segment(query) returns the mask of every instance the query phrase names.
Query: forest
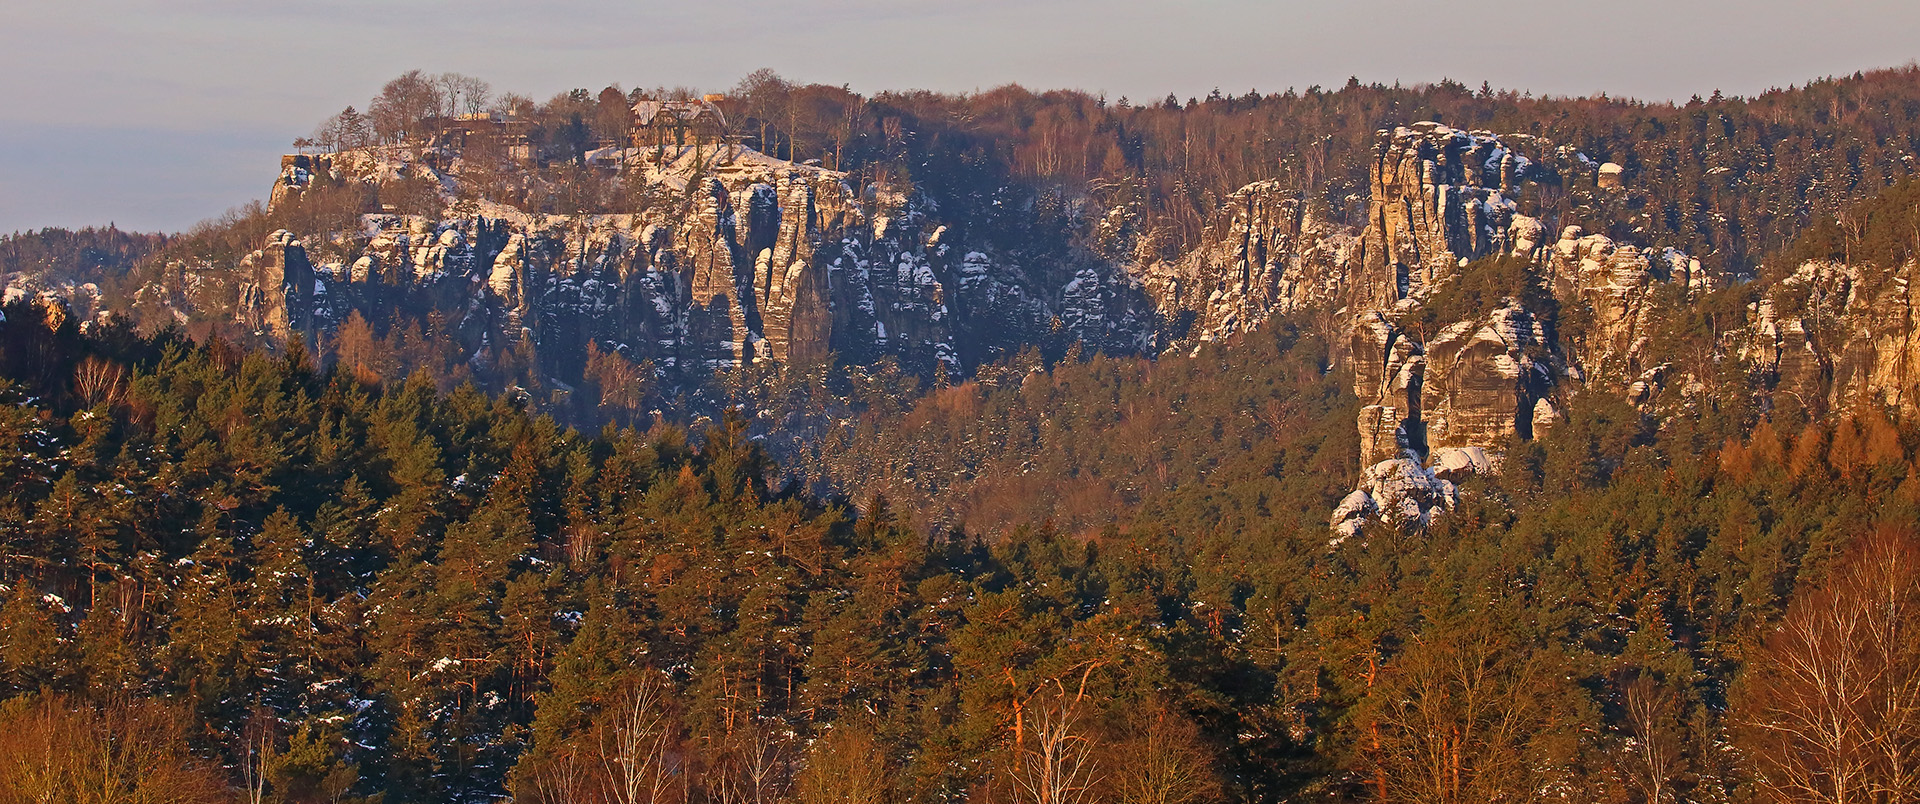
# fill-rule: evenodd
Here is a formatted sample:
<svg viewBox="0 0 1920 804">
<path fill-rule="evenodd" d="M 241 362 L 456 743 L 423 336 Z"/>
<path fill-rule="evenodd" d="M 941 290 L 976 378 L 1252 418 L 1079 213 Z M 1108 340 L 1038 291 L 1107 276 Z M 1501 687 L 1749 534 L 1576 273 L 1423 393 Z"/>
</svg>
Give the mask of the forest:
<svg viewBox="0 0 1920 804">
<path fill-rule="evenodd" d="M 1805 800 L 1856 784 L 1871 801 L 1904 800 L 1915 727 L 1917 431 L 1871 410 L 1827 421 L 1653 418 L 1597 393 L 1547 438 L 1517 446 L 1509 472 L 1468 484 L 1460 509 L 1423 534 L 1383 528 L 1332 546 L 1324 522 L 1351 459 L 1350 401 L 1318 375 L 1325 347 L 1280 325 L 1238 343 L 1148 366 L 1098 359 L 1033 369 L 1004 390 L 949 388 L 914 407 L 923 420 L 1007 421 L 1032 404 L 1063 418 L 1019 452 L 1041 478 L 1004 497 L 1061 500 L 1058 506 L 973 513 L 991 526 L 928 528 L 915 504 L 815 496 L 783 475 L 735 416 L 695 433 L 664 424 L 580 433 L 467 385 L 444 394 L 423 377 L 388 385 L 319 366 L 301 351 L 278 356 L 51 317 L 45 304 L 14 302 L 0 324 L 6 604 L 0 606 L 1 786 L 13 800 L 341 801 L 918 801 L 1175 802 L 1299 800 Z M 1082 528 L 1088 473 L 1105 495 L 1149 477 L 1156 490 L 1122 497 L 1125 519 Z M 1126 446 L 1144 429 L 1164 440 L 1157 455 Z M 1842 698 L 1815 691 L 1829 681 L 1858 691 Z M 1232 384 L 1269 405 L 1213 390 Z"/>
<path fill-rule="evenodd" d="M 212 327 L 80 314 L 57 298 L 26 294 L 0 305 L 0 802 L 779 804 L 1225 804 L 1229 802 L 1896 802 L 1920 799 L 1920 428 L 1889 409 L 1762 402 L 1748 376 L 1640 406 L 1598 389 L 1575 394 L 1545 437 L 1507 442 L 1501 472 L 1460 479 L 1458 504 L 1420 529 L 1372 523 L 1355 538 L 1331 539 L 1327 516 L 1355 484 L 1358 399 L 1325 330 L 1283 315 L 1225 341 L 1150 357 L 1072 346 L 1008 355 L 956 381 L 837 361 L 745 366 L 710 380 L 722 405 L 673 407 L 637 367 L 594 350 L 571 407 L 548 405 L 473 371 L 430 321 L 348 322 L 319 346 L 258 343 Z M 1620 231 L 1683 245 L 1743 279 L 1652 320 L 1648 334 L 1681 363 L 1722 343 L 1715 314 L 1757 307 L 1770 284 L 1805 260 L 1841 260 L 1885 275 L 1913 262 L 1920 67 L 1825 80 L 1760 96 L 1657 105 L 1601 98 L 1539 98 L 1452 83 L 1138 101 L 1073 92 L 859 95 L 757 72 L 730 94 L 736 129 L 765 152 L 851 171 L 897 171 L 992 220 L 990 188 L 1003 181 L 1040 197 L 1073 192 L 1152 207 L 1157 248 L 1183 250 L 1224 195 L 1261 177 L 1297 180 L 1333 217 L 1363 218 L 1374 131 L 1410 119 L 1537 134 L 1624 165 L 1632 192 L 1538 194 Z M 540 104 L 459 76 L 411 76 L 324 124 L 312 140 L 402 138 L 429 119 L 498 108 L 530 120 L 540 169 L 555 183 L 599 181 L 572 162 L 629 118 L 600 111 L 676 90 L 575 90 Z M 351 214 L 395 199 L 353 197 L 341 209 L 248 207 L 174 237 L 49 230 L 0 239 L 0 273 L 45 271 L 126 299 L 167 259 L 240 255 L 292 215 Z M 1543 287 L 1514 261 L 1473 263 L 1432 304 L 1476 310 Z"/>
<path fill-rule="evenodd" d="M 1071 90 L 1035 91 L 1013 84 L 975 93 L 881 92 L 867 97 L 830 84 L 796 84 L 765 68 L 748 75 L 721 97 L 731 128 L 747 146 L 793 162 L 814 159 L 835 170 L 910 180 L 932 196 L 991 206 L 993 191 L 1006 183 L 1072 198 L 1087 195 L 1104 207 L 1138 204 L 1153 212 L 1152 245 L 1170 256 L 1191 245 L 1226 197 L 1252 182 L 1278 178 L 1310 194 L 1334 221 L 1358 226 L 1368 211 L 1368 173 L 1377 131 L 1428 119 L 1458 128 L 1535 136 L 1579 151 L 1589 172 L 1605 161 L 1618 162 L 1633 193 L 1617 199 L 1584 191 L 1575 176 L 1560 176 L 1532 214 L 1602 219 L 1614 237 L 1657 242 L 1717 261 L 1729 272 L 1750 273 L 1810 224 L 1915 171 L 1920 115 L 1919 65 L 1824 78 L 1743 98 L 1714 92 L 1679 105 L 1605 96 L 1548 97 L 1449 80 L 1406 86 L 1349 80 L 1343 87 L 1234 94 L 1216 89 L 1204 98 L 1128 99 Z M 632 208 L 634 189 L 571 168 L 596 144 L 625 143 L 633 120 L 626 107 L 637 100 L 699 97 L 686 87 L 574 89 L 541 102 L 515 93 L 495 93 L 486 81 L 457 74 L 426 75 L 414 70 L 389 82 L 361 114 L 350 106 L 295 144 L 327 149 L 401 140 L 460 114 L 483 112 L 527 121 L 536 162 L 565 176 L 529 209 L 619 211 Z"/>
<path fill-rule="evenodd" d="M 977 234 L 976 245 L 1048 267 L 1106 261 L 1131 269 L 1187 254 L 1231 195 L 1254 181 L 1277 180 L 1304 197 L 1309 215 L 1352 228 L 1366 225 L 1378 131 L 1422 120 L 1550 142 L 1552 165 L 1536 171 L 1512 200 L 1555 234 L 1571 223 L 1640 247 L 1679 249 L 1725 277 L 1755 279 L 1793 247 L 1799 236 L 1913 173 L 1920 141 L 1920 67 L 1909 66 L 1817 80 L 1751 97 L 1711 95 L 1675 105 L 1605 97 L 1541 97 L 1452 81 L 1406 86 L 1350 81 L 1343 87 L 1143 100 L 1007 86 L 961 96 L 927 92 L 853 93 L 839 87 L 792 83 L 764 69 L 742 80 L 719 100 L 740 142 L 770 155 L 845 169 L 849 187 L 906 182 L 939 207 L 943 226 Z M 587 148 L 625 141 L 634 99 L 697 97 L 686 87 L 575 89 L 542 101 L 495 90 L 477 77 L 413 73 L 392 80 L 360 110 L 344 109 L 294 144 L 309 150 L 431 140 L 438 127 L 463 115 L 486 114 L 524 122 L 531 155 L 527 164 L 507 165 L 466 153 L 457 198 L 449 202 L 419 179 L 321 186 L 275 205 L 245 204 L 174 236 L 52 230 L 0 237 L 0 277 L 33 277 L 16 289 L 91 286 L 96 307 L 126 313 L 147 333 L 176 323 L 195 340 L 218 336 L 250 349 L 275 347 L 220 307 L 192 303 L 187 266 L 223 278 L 279 228 L 305 236 L 318 260 L 333 232 L 362 232 L 362 215 L 387 211 L 438 219 L 486 201 L 508 202 L 530 214 L 619 213 L 666 209 L 669 220 L 682 219 L 691 204 L 631 175 L 590 169 L 582 161 Z M 394 384 L 426 371 L 444 393 L 467 381 L 492 394 L 528 388 L 538 411 L 589 431 L 657 408 L 684 422 L 716 415 L 719 404 L 751 385 L 692 374 L 658 377 L 603 398 L 606 380 L 661 370 L 633 355 L 605 355 L 589 362 L 495 342 L 488 366 L 476 370 L 448 335 L 460 324 L 419 294 L 396 293 L 397 301 L 308 343 L 318 363 L 346 360 L 364 374 Z M 825 371 L 839 397 L 852 393 L 837 376 L 844 367 L 908 394 L 888 369 L 860 363 Z M 1597 190 L 1594 171 L 1605 160 L 1621 165 L 1624 190 Z M 1041 363 L 1052 365 L 1073 345 L 1063 338 L 1038 338 Z M 1835 228 L 1824 239 L 1842 259 L 1853 235 Z M 1108 345 L 1083 344 L 1083 353 L 1111 350 L 1115 359 L 1152 355 Z M 925 366 L 907 367 L 921 390 L 935 383 Z M 1132 222 L 1116 233 L 1102 226 L 1115 211 Z M 1172 337 L 1182 325 L 1172 314 L 1154 325 Z M 555 381 L 580 391 L 554 403 Z"/>
</svg>

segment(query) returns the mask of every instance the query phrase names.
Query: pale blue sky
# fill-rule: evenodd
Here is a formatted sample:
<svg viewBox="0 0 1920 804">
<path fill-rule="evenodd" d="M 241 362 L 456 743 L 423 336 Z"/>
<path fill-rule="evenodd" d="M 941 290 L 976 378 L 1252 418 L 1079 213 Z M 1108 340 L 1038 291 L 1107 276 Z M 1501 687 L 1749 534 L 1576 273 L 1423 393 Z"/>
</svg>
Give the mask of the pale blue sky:
<svg viewBox="0 0 1920 804">
<path fill-rule="evenodd" d="M 1902 0 L 1618 0 L 1610 2 L 1367 0 L 1311 2 L 1084 0 L 627 0 L 304 0 L 0 0 L 0 224 L 0 231 L 114 222 L 125 228 L 174 231 L 264 194 L 290 141 L 347 104 L 362 106 L 385 80 L 407 69 L 464 72 L 539 99 L 572 87 L 683 85 L 722 90 L 756 67 L 771 67 L 793 80 L 849 84 L 857 91 L 922 88 L 961 92 L 1015 82 L 1034 88 L 1072 87 L 1143 98 L 1342 84 L 1350 74 L 1367 81 L 1431 82 L 1443 78 L 1555 94 L 1597 93 L 1667 100 L 1720 89 L 1744 95 L 1813 78 L 1905 63 L 1920 55 L 1920 3 Z"/>
</svg>

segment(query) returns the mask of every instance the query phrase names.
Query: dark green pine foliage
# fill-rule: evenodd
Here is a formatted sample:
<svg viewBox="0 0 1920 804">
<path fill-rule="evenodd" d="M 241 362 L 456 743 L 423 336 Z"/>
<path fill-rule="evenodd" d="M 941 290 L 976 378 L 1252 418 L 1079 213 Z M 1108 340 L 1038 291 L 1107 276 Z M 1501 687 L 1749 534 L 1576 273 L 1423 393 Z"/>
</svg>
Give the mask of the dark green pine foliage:
<svg viewBox="0 0 1920 804">
<path fill-rule="evenodd" d="M 424 380 L 378 387 L 306 362 L 172 340 L 70 335 L 47 358 L 70 367 L 95 357 L 127 368 L 122 395 L 92 404 L 33 370 L 0 378 L 1 693 L 169 698 L 192 712 L 198 749 L 236 769 L 246 737 L 270 726 L 269 786 L 276 801 L 477 802 L 510 793 L 532 800 L 552 769 L 583 761 L 576 798 L 604 794 L 602 751 L 622 696 L 643 684 L 662 683 L 677 785 L 699 802 L 736 795 L 748 756 L 777 757 L 765 786 L 773 800 L 826 788 L 802 766 L 853 752 L 895 801 L 951 801 L 1009 794 L 1041 710 L 1070 691 L 1078 728 L 1115 784 L 1165 734 L 1232 801 L 1394 797 L 1422 778 L 1404 759 L 1416 716 L 1472 741 L 1459 778 L 1488 792 L 1556 788 L 1590 800 L 1643 801 L 1654 788 L 1700 801 L 1736 798 L 1748 771 L 1726 747 L 1729 693 L 1751 648 L 1863 531 L 1910 529 L 1920 511 L 1920 433 L 1871 412 L 1814 422 L 1727 405 L 1665 422 L 1591 393 L 1544 439 L 1515 447 L 1502 477 L 1466 482 L 1461 505 L 1424 535 L 1378 530 L 1330 546 L 1324 516 L 1351 481 L 1353 401 L 1327 371 L 1328 348 L 1299 330 L 1276 325 L 1235 345 L 1149 364 L 1100 358 L 932 392 L 824 454 L 945 460 L 936 471 L 975 472 L 965 496 L 910 482 L 851 504 L 787 487 L 739 417 L 691 434 L 668 426 L 580 434 L 469 388 L 444 392 Z M 1520 731 L 1499 732 L 1457 703 L 1475 695 L 1511 702 Z M 0 343 L 35 342 L 36 312 L 15 304 L 0 325 Z M 1632 764 L 1653 741 L 1674 748 L 1663 772 Z M 1480 679 L 1447 676 L 1461 662 L 1490 670 Z"/>
</svg>

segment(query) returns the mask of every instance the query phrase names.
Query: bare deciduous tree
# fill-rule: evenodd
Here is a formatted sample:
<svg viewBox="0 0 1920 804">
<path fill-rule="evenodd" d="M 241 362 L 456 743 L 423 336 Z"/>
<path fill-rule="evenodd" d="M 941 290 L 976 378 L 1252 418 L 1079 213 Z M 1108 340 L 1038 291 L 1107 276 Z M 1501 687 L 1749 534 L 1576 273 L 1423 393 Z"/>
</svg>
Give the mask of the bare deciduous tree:
<svg viewBox="0 0 1920 804">
<path fill-rule="evenodd" d="M 122 699 L 96 705 L 60 696 L 29 696 L 0 703 L 0 804 L 40 804 L 44 802 L 168 802 L 172 804 L 209 804 L 233 800 L 219 772 L 192 757 L 180 716 L 157 703 Z"/>
<path fill-rule="evenodd" d="M 437 114 L 450 118 L 465 114 L 476 114 L 486 109 L 490 100 L 491 86 L 484 79 L 453 72 L 448 72 L 432 76 L 431 82 L 437 94 L 438 107 Z"/>
<path fill-rule="evenodd" d="M 746 804 L 772 804 L 785 798 L 791 776 L 791 764 L 786 740 L 771 724 L 755 720 L 736 733 L 731 751 L 732 761 L 742 782 L 743 800 Z"/>
<path fill-rule="evenodd" d="M 75 391 L 89 407 L 105 404 L 112 405 L 119 403 L 126 377 L 126 369 L 122 364 L 97 356 L 88 356 L 76 367 L 74 379 Z"/>
<path fill-rule="evenodd" d="M 648 674 L 621 696 L 602 732 L 600 744 L 600 761 L 609 781 L 615 804 L 668 804 L 677 801 L 684 785 L 679 758 L 675 750 L 679 728 L 672 714 L 665 682 Z"/>
<path fill-rule="evenodd" d="M 1622 758 L 1628 767 L 1628 774 L 1649 804 L 1660 804 L 1671 794 L 1671 781 L 1681 770 L 1683 761 L 1682 740 L 1675 720 L 1680 706 L 1679 695 L 1647 673 L 1641 673 L 1625 684 L 1622 693 L 1625 715 L 1625 725 L 1632 739 L 1630 750 Z"/>
<path fill-rule="evenodd" d="M 1912 801 L 1920 792 L 1920 571 L 1920 548 L 1908 534 L 1881 530 L 1867 537 L 1831 574 L 1821 586 L 1800 595 L 1743 673 L 1734 709 L 1737 742 L 1758 772 L 1761 789 L 1775 801 L 1843 804 Z"/>
<path fill-rule="evenodd" d="M 1359 715 L 1371 741 L 1363 748 L 1374 786 L 1386 800 L 1456 804 L 1528 799 L 1561 769 L 1555 756 L 1556 704 L 1564 679 L 1552 656 L 1511 631 L 1497 614 L 1480 611 L 1443 614 L 1410 640 L 1407 649 L 1384 666 Z"/>
<path fill-rule="evenodd" d="M 797 779 L 797 799 L 802 804 L 884 804 L 889 800 L 888 763 L 871 729 L 855 727 L 835 728 L 814 742 Z"/>
<path fill-rule="evenodd" d="M 1012 777 L 1017 794 L 1027 804 L 1084 804 L 1093 800 L 1100 776 L 1096 761 L 1096 744 L 1083 723 L 1086 679 L 1094 667 L 1085 670 L 1076 690 L 1069 692 L 1059 679 L 1053 680 L 1023 702 L 1017 711 L 1014 765 Z"/>
<path fill-rule="evenodd" d="M 1126 735 L 1115 741 L 1110 754 L 1112 771 L 1109 775 L 1113 801 L 1117 804 L 1199 804 L 1220 799 L 1222 791 L 1213 771 L 1215 762 L 1200 738 L 1198 728 L 1188 719 L 1160 703 L 1139 708 L 1126 722 Z"/>
<path fill-rule="evenodd" d="M 589 780 L 586 766 L 575 746 L 568 745 L 562 747 L 552 756 L 537 765 L 529 775 L 525 783 L 532 789 L 521 793 L 530 797 L 534 804 L 568 804 L 585 799 Z"/>
<path fill-rule="evenodd" d="M 268 770 L 274 759 L 276 744 L 274 719 L 270 711 L 257 707 L 248 719 L 240 734 L 241 744 L 237 747 L 236 755 L 239 762 L 245 797 L 249 804 L 264 804 L 267 799 Z"/>
<path fill-rule="evenodd" d="M 368 112 L 374 133 L 384 142 L 397 143 L 419 134 L 421 122 L 434 115 L 441 109 L 441 93 L 434 80 L 417 70 L 412 70 L 388 82 L 371 104 Z"/>
</svg>

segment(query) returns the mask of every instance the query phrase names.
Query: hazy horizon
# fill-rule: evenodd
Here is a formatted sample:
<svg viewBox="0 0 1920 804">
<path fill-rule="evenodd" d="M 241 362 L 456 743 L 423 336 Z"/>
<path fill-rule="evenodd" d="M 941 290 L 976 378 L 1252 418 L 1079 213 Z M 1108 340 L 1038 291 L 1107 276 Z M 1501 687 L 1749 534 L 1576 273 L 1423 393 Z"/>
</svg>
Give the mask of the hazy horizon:
<svg viewBox="0 0 1920 804">
<path fill-rule="evenodd" d="M 361 0 L 264 9 L 231 0 L 80 0 L 20 7 L 0 39 L 0 69 L 32 79 L 9 82 L 0 95 L 0 232 L 115 223 L 124 229 L 172 232 L 264 195 L 290 142 L 345 105 L 363 106 L 384 81 L 408 69 L 462 72 L 540 100 L 573 87 L 682 85 L 722 91 L 756 68 L 769 67 L 794 81 L 846 84 L 858 92 L 917 89 L 967 93 L 1015 82 L 1034 89 L 1073 88 L 1137 100 L 1340 85 L 1351 75 L 1365 82 L 1416 84 L 1452 80 L 1548 95 L 1607 95 L 1662 102 L 1719 91 L 1740 95 L 1909 62 L 1919 54 L 1920 7 L 1880 0 L 1809 6 L 1785 1 L 1563 3 L 1543 13 L 1538 4 L 1492 0 L 1469 7 L 1399 0 L 1366 0 L 1341 4 L 1199 2 L 1180 6 L 1083 0 L 987 1 L 950 7 L 915 1 L 827 0 L 799 7 L 756 0 L 724 0 L 699 4 L 567 2 L 537 9 L 493 0 L 422 0 L 397 7 Z"/>
</svg>

